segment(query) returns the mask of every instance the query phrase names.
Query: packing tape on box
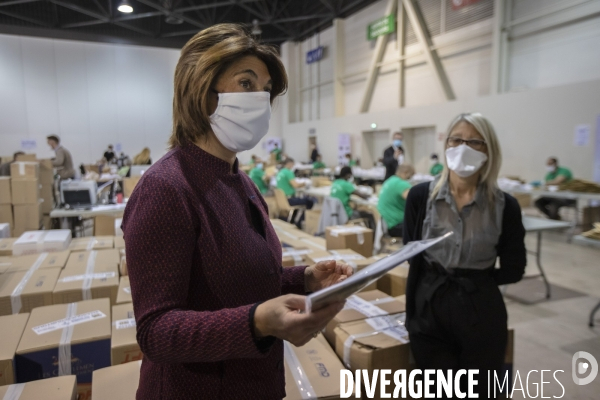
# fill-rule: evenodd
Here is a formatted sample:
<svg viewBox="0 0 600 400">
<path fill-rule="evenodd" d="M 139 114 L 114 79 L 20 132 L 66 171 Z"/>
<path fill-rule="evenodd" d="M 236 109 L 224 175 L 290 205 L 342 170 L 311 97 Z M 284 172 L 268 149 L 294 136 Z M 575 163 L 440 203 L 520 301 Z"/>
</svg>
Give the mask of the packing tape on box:
<svg viewBox="0 0 600 400">
<path fill-rule="evenodd" d="M 344 341 L 343 361 L 347 368 L 351 368 L 350 361 L 351 350 L 354 340 L 377 335 L 381 333 L 393 338 L 403 344 L 408 343 L 408 332 L 402 323 L 393 316 L 383 316 L 370 318 L 363 320 L 366 322 L 374 329 L 374 331 L 351 335 Z"/>
<path fill-rule="evenodd" d="M 356 295 L 352 295 L 346 299 L 344 309 L 353 309 L 359 312 L 368 317 L 372 317 L 384 315 L 388 315 L 388 312 L 378 307 L 375 302 L 367 301 Z M 390 298 L 389 302 L 394 300 L 394 298 L 390 296 L 386 296 L 382 299 Z M 381 304 L 388 301 L 378 301 L 377 304 Z"/>
<path fill-rule="evenodd" d="M 36 252 L 40 252 L 43 251 L 44 247 L 44 242 L 45 238 L 48 233 L 49 232 L 42 232 L 44 233 L 40 234 L 38 240 L 36 244 Z"/>
<path fill-rule="evenodd" d="M 290 343 L 284 340 L 284 357 L 290 368 L 290 372 L 291 372 L 297 387 L 301 395 L 302 399 L 308 400 L 311 399 L 317 399 L 317 395 L 310 382 Z"/>
<path fill-rule="evenodd" d="M 74 328 L 74 324 L 68 323 L 68 325 L 63 328 L 58 349 L 58 375 L 60 376 L 71 375 L 71 342 Z M 70 321 L 75 315 L 77 307 L 77 303 L 70 303 L 67 307 L 66 319 Z"/>
<path fill-rule="evenodd" d="M 88 251 L 93 250 L 96 239 L 92 237 L 90 239 L 89 237 L 88 243 L 86 247 L 87 252 Z"/>
<path fill-rule="evenodd" d="M 83 300 L 89 300 L 92 298 L 91 293 L 91 287 L 94 277 L 92 276 L 94 269 L 97 255 L 97 251 L 91 251 L 87 261 L 86 270 L 85 275 L 86 275 L 82 285 L 82 296 Z"/>
<path fill-rule="evenodd" d="M 4 396 L 3 395 L 3 400 L 19 400 L 25 386 L 25 383 L 21 383 L 19 384 L 14 384 L 9 386 Z"/>
<path fill-rule="evenodd" d="M 38 257 L 34 263 L 27 271 L 23 277 L 13 290 L 10 296 L 11 300 L 11 308 L 12 314 L 18 314 L 22 307 L 21 295 L 27 283 L 31 278 L 33 274 L 37 271 L 48 255 L 48 253 L 41 253 Z"/>
<path fill-rule="evenodd" d="M 368 229 L 361 227 L 350 226 L 348 227 L 342 226 L 338 226 L 336 227 L 331 229 L 330 234 L 335 237 L 339 236 L 339 234 L 344 233 L 356 233 L 357 235 L 357 240 L 360 245 L 364 244 L 364 235 L 363 233 Z"/>
<path fill-rule="evenodd" d="M 326 250 L 326 247 L 317 243 L 314 242 L 307 238 L 300 238 L 300 240 L 305 242 L 308 243 L 314 247 L 315 247 L 321 250 Z"/>
<path fill-rule="evenodd" d="M 18 163 L 19 167 L 19 174 L 21 175 L 25 175 L 25 164 L 22 162 L 20 162 Z"/>
</svg>

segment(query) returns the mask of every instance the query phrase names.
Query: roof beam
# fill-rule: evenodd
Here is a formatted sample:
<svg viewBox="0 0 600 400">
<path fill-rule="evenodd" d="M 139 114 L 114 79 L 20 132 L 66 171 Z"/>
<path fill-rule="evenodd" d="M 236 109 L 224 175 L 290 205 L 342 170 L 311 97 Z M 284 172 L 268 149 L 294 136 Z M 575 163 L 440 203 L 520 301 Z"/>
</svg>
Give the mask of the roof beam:
<svg viewBox="0 0 600 400">
<path fill-rule="evenodd" d="M 0 7 L 4 7 L 8 6 L 17 5 L 35 2 L 42 1 L 40 0 L 14 0 L 10 1 L 7 1 L 0 3 Z"/>
<path fill-rule="evenodd" d="M 6 15 L 20 20 L 35 24 L 41 26 L 46 27 L 50 27 L 53 25 L 50 23 L 25 16 L 15 13 L 7 11 L 0 10 L 0 14 Z"/>
<path fill-rule="evenodd" d="M 139 2 L 147 5 L 158 10 L 167 15 L 174 13 L 180 18 L 184 21 L 190 24 L 199 28 L 203 29 L 207 26 L 198 21 L 182 14 L 180 10 L 169 10 L 165 8 L 160 5 L 156 4 L 152 1 L 148 0 L 136 0 Z"/>
</svg>

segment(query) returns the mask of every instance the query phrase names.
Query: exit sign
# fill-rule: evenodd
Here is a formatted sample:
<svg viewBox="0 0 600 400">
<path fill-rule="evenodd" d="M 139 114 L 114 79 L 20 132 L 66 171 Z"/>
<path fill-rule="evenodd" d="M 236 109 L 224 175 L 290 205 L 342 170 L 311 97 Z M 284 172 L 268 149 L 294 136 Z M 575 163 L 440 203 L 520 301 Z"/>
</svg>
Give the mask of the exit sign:
<svg viewBox="0 0 600 400">
<path fill-rule="evenodd" d="M 390 14 L 375 21 L 368 25 L 367 30 L 367 36 L 368 40 L 372 40 L 380 36 L 385 35 L 391 33 L 395 31 L 396 23 L 394 14 Z"/>
</svg>

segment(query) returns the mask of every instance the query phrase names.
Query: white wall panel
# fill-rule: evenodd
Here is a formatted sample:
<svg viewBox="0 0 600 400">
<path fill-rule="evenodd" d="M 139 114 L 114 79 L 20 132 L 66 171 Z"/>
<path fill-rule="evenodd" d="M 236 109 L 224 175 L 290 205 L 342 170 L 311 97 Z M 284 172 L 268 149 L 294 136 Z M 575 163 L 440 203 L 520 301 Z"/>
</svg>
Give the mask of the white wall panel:
<svg viewBox="0 0 600 400">
<path fill-rule="evenodd" d="M 20 41 L 19 37 L 0 35 L 0 132 L 5 135 L 18 135 L 23 136 L 28 134 L 27 117 L 27 108 L 25 96 L 25 90 L 23 64 Z M 12 152 L 12 149 L 6 149 L 5 152 Z"/>
</svg>

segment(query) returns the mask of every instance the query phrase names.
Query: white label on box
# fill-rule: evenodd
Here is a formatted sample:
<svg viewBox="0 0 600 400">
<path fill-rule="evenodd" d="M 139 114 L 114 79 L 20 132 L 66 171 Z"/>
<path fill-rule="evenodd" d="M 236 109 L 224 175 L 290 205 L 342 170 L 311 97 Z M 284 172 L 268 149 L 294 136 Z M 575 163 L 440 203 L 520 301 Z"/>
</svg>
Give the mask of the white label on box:
<svg viewBox="0 0 600 400">
<path fill-rule="evenodd" d="M 312 250 L 287 250 L 282 252 L 282 256 L 284 257 L 289 256 L 294 257 L 295 255 L 298 256 L 306 255 L 307 254 L 312 253 Z"/>
<path fill-rule="evenodd" d="M 76 281 L 83 280 L 87 278 L 96 279 L 105 279 L 112 278 L 116 276 L 116 272 L 106 272 L 102 273 L 87 274 L 68 276 L 61 279 L 60 281 L 63 282 L 71 282 Z"/>
<path fill-rule="evenodd" d="M 390 314 L 388 312 L 380 308 L 371 302 L 367 301 L 356 295 L 351 295 L 353 296 L 348 297 L 345 304 L 344 309 L 353 309 L 359 312 L 368 317 L 372 317 Z"/>
<path fill-rule="evenodd" d="M 127 318 L 129 319 L 118 320 L 114 322 L 115 326 L 117 330 L 123 329 L 134 328 L 136 327 L 136 322 L 134 318 Z"/>
<path fill-rule="evenodd" d="M 339 234 L 346 233 L 355 233 L 357 236 L 357 241 L 359 245 L 364 244 L 364 237 L 363 233 L 368 231 L 365 227 L 351 226 L 338 226 L 330 230 L 331 235 L 335 237 L 339 236 Z"/>
<path fill-rule="evenodd" d="M 130 287 L 126 287 L 122 289 L 124 290 L 124 292 L 128 294 L 131 294 L 131 289 Z"/>
<path fill-rule="evenodd" d="M 48 323 L 31 328 L 36 334 L 40 335 L 67 327 L 87 322 L 106 317 L 104 313 L 99 310 L 94 311 L 82 314 L 76 315 L 70 318 L 66 318 Z"/>
</svg>

